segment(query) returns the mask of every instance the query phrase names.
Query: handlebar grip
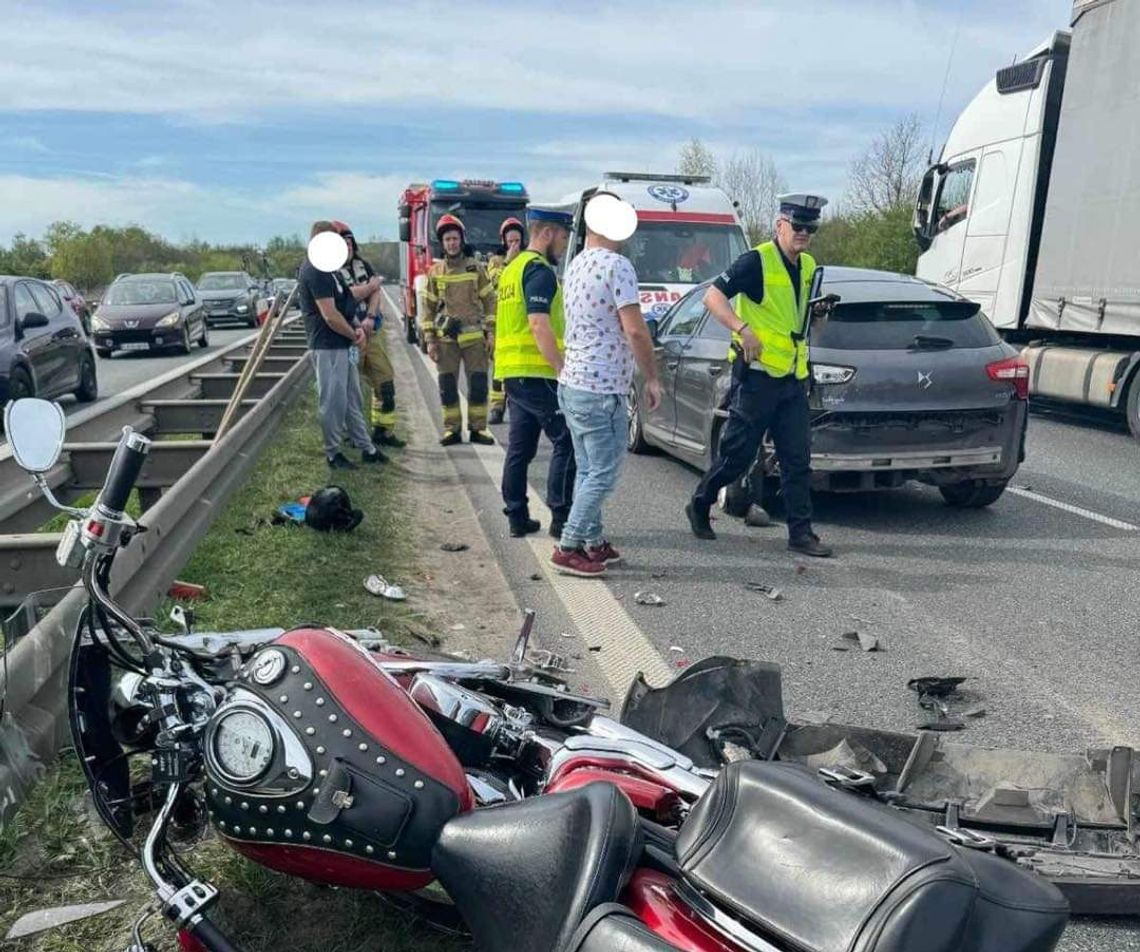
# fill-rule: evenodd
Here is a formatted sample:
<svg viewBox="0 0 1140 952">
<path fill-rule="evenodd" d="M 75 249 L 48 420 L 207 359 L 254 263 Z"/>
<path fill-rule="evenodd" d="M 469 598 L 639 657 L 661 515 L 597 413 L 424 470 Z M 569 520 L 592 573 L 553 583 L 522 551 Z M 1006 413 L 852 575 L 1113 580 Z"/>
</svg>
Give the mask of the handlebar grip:
<svg viewBox="0 0 1140 952">
<path fill-rule="evenodd" d="M 98 501 L 106 508 L 116 512 L 123 511 L 146 458 L 151 441 L 143 435 L 134 431 L 129 427 L 125 427 L 114 455 Z"/>
<path fill-rule="evenodd" d="M 231 943 L 229 939 L 208 919 L 203 917 L 195 924 L 185 927 L 185 931 L 191 935 L 209 952 L 241 952 L 240 948 Z"/>
</svg>

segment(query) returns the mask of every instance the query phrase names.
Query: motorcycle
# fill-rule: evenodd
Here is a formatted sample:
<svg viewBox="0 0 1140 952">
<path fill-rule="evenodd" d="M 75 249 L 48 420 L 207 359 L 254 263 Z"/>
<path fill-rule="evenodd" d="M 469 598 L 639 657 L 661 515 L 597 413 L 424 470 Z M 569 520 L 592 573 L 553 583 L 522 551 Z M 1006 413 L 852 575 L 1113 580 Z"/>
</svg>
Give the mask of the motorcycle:
<svg viewBox="0 0 1140 952">
<path fill-rule="evenodd" d="M 188 869 L 170 839 L 210 827 L 225 844 L 254 863 L 314 882 L 420 899 L 415 909 L 442 905 L 421 895 L 434 882 L 442 886 L 455 918 L 487 952 L 662 952 L 835 952 L 841 948 L 873 952 L 1045 952 L 1054 948 L 1067 923 L 1068 905 L 1056 887 L 954 829 L 934 830 L 875 798 L 827 784 L 803 764 L 740 758 L 722 766 L 706 766 L 605 713 L 608 702 L 571 692 L 548 653 L 538 664 L 529 642 L 535 616 L 529 612 L 508 662 L 410 654 L 372 632 L 313 627 L 204 635 L 176 608 L 182 631 L 172 635 L 134 618 L 113 600 L 110 582 L 115 554 L 146 528 L 124 512 L 149 448 L 148 438 L 125 427 L 102 488 L 89 510 L 59 506 L 42 477 L 61 452 L 66 421 L 57 404 L 25 399 L 8 404 L 4 421 L 14 455 L 52 503 L 72 516 L 56 552 L 59 563 L 79 569 L 83 589 L 67 596 L 78 609 L 69 668 L 68 709 L 74 741 L 99 817 L 138 859 L 185 951 L 229 952 L 236 947 L 209 917 L 219 891 Z M 723 750 L 740 750 L 741 736 L 724 731 Z M 153 813 L 138 847 L 135 819 Z"/>
</svg>

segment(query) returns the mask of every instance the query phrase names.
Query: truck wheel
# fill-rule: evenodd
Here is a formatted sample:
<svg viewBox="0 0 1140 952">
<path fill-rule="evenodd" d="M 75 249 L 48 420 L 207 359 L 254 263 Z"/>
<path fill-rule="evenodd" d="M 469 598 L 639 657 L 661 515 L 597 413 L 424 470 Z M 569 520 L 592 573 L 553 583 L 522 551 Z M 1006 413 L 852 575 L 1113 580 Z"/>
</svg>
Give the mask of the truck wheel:
<svg viewBox="0 0 1140 952">
<path fill-rule="evenodd" d="M 1140 439 L 1140 371 L 1133 375 L 1126 399 L 1126 413 L 1128 425 L 1132 434 L 1136 439 Z"/>
<path fill-rule="evenodd" d="M 1002 481 L 995 483 L 978 480 L 963 480 L 963 481 L 940 486 L 939 489 L 945 501 L 951 506 L 957 508 L 984 508 L 995 502 L 1005 491 L 1008 481 Z"/>
</svg>

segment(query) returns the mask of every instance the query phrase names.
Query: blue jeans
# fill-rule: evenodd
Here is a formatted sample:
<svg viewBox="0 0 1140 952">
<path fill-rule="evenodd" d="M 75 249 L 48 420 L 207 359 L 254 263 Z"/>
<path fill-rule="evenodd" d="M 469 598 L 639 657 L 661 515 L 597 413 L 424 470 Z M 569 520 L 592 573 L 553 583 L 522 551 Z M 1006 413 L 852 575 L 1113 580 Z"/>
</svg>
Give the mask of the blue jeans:
<svg viewBox="0 0 1140 952">
<path fill-rule="evenodd" d="M 563 530 L 560 544 L 565 550 L 603 543 L 602 506 L 615 487 L 626 452 L 628 419 L 625 394 L 599 394 L 561 385 L 557 395 L 572 437 L 577 467 L 573 504 Z"/>
</svg>

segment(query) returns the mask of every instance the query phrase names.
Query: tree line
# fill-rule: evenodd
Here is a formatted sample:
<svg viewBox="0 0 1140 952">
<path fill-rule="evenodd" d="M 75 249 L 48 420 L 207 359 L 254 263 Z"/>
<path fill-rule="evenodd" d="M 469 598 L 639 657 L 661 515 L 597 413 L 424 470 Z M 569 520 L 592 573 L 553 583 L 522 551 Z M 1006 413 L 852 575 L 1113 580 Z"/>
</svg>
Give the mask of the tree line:
<svg viewBox="0 0 1140 952">
<path fill-rule="evenodd" d="M 875 136 L 865 151 L 851 164 L 844 196 L 828 205 L 810 251 L 819 263 L 870 268 L 913 274 L 919 251 L 911 230 L 912 210 L 926 165 L 923 153 L 923 127 L 917 116 L 909 115 Z M 778 210 L 777 195 L 788 190 L 787 180 L 772 158 L 756 148 L 719 157 L 697 137 L 682 146 L 677 163 L 678 173 L 708 176 L 733 199 L 752 245 L 771 238 L 772 224 Z"/>
<path fill-rule="evenodd" d="M 23 275 L 46 279 L 63 278 L 86 293 L 106 286 L 120 273 L 179 272 L 196 282 L 204 272 L 245 270 L 256 277 L 294 277 L 307 248 L 300 235 L 272 237 L 263 248 L 250 245 L 215 245 L 195 239 L 178 245 L 136 224 L 121 226 L 96 225 L 88 230 L 71 221 L 58 221 L 51 224 L 40 239 L 17 233 L 8 246 L 0 245 L 0 274 Z M 388 278 L 398 276 L 398 258 L 394 242 L 362 242 L 361 251 Z"/>
</svg>

